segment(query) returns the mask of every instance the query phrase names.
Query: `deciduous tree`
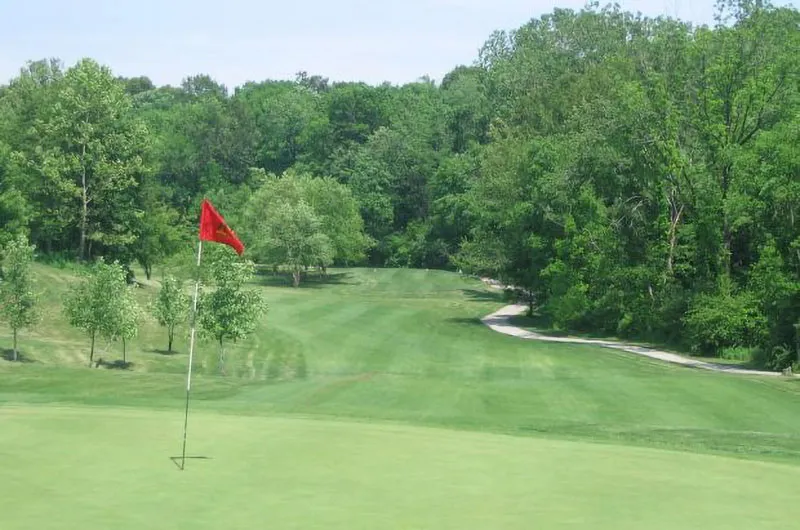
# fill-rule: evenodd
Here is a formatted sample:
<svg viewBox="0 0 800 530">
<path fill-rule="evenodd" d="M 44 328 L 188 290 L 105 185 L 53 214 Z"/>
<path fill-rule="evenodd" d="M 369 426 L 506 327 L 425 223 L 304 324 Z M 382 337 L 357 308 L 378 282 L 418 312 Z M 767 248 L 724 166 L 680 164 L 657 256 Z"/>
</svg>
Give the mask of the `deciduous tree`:
<svg viewBox="0 0 800 530">
<path fill-rule="evenodd" d="M 85 273 L 85 278 L 72 288 L 65 298 L 64 303 L 64 312 L 70 324 L 87 334 L 90 341 L 89 363 L 90 367 L 94 358 L 96 338 L 100 336 L 110 339 L 118 337 L 120 332 L 120 316 L 123 312 L 127 288 L 125 270 L 118 262 L 108 263 L 101 259 Z"/>
<path fill-rule="evenodd" d="M 168 338 L 168 346 L 167 351 L 171 354 L 173 346 L 175 329 L 179 325 L 186 322 L 189 310 L 189 297 L 184 291 L 182 282 L 173 276 L 169 275 L 162 280 L 161 287 L 157 298 L 152 307 L 153 314 L 160 325 L 167 328 Z"/>
<path fill-rule="evenodd" d="M 201 331 L 216 342 L 219 348 L 219 360 L 221 373 L 225 373 L 225 340 L 241 340 L 254 331 L 260 318 L 266 310 L 266 305 L 259 291 L 255 289 L 247 289 L 246 285 L 254 273 L 254 265 L 252 261 L 240 259 L 231 251 L 226 248 L 212 254 L 207 264 L 208 271 L 213 283 L 213 289 L 200 297 L 198 308 L 198 317 Z"/>
<path fill-rule="evenodd" d="M 13 361 L 18 360 L 18 332 L 23 329 L 30 328 L 36 324 L 39 318 L 39 314 L 37 310 L 37 296 L 34 291 L 34 281 L 31 271 L 34 247 L 30 245 L 25 237 L 20 235 L 6 244 L 2 253 L 2 275 L 0 275 L 0 319 L 6 321 L 12 331 L 13 339 Z"/>
</svg>

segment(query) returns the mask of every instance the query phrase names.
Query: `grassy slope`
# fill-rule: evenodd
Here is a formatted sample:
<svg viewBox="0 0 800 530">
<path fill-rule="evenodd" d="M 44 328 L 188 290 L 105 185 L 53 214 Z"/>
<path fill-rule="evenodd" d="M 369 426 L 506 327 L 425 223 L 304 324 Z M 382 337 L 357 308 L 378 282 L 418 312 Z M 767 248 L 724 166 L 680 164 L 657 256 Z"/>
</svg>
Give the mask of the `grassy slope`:
<svg viewBox="0 0 800 530">
<path fill-rule="evenodd" d="M 800 515 L 793 493 L 800 477 L 800 385 L 797 381 L 729 376 L 686 369 L 611 350 L 523 341 L 491 332 L 476 320 L 503 303 L 477 283 L 442 272 L 378 270 L 337 271 L 330 282 L 293 290 L 259 279 L 272 308 L 255 337 L 230 348 L 227 377 L 219 377 L 214 346 L 200 343 L 188 453 L 211 459 L 187 461 L 187 471 L 179 474 L 167 457 L 179 453 L 186 357 L 184 340 L 174 356 L 163 355 L 164 333 L 149 322 L 129 352 L 135 364 L 132 371 L 86 369 L 86 340 L 67 326 L 58 312 L 58 299 L 72 278 L 65 272 L 39 266 L 47 319 L 35 335 L 22 338 L 27 363 L 0 362 L 0 528 L 253 528 L 426 528 L 769 529 L 788 528 Z M 748 457 L 740 459 L 634 447 L 630 444 Z M 304 358 L 308 376 L 299 379 L 288 369 Z M 99 354 L 110 361 L 120 357 L 117 345 Z M 151 286 L 138 291 L 143 303 L 157 291 Z M 8 346 L 8 337 L 0 334 L 0 349 Z"/>
<path fill-rule="evenodd" d="M 182 420 L 170 411 L 29 407 L 0 407 L 1 526 L 4 530 L 77 528 L 86 529 L 272 528 L 291 529 L 411 528 L 462 529 L 591 528 L 601 530 L 703 528 L 707 530 L 790 529 L 800 512 L 792 497 L 800 477 L 799 467 L 635 448 L 376 424 L 251 417 L 199 413 L 192 416 L 190 453 L 208 460 L 188 460 L 186 472 L 178 472 L 168 459 L 179 448 L 174 435 Z"/>
<path fill-rule="evenodd" d="M 271 278 L 260 279 L 271 309 L 256 336 L 230 348 L 227 377 L 218 377 L 217 354 L 213 345 L 201 343 L 196 370 L 200 375 L 195 386 L 195 408 L 229 413 L 319 415 L 522 434 L 546 435 L 773 458 L 800 463 L 800 386 L 799 382 L 713 374 L 655 362 L 629 354 L 591 347 L 533 343 L 493 333 L 476 320 L 502 304 L 478 282 L 436 271 L 354 269 L 335 272 L 328 284 L 312 283 L 298 290 L 273 285 Z M 148 322 L 130 354 L 136 364 L 133 372 L 85 369 L 86 340 L 67 326 L 58 312 L 57 300 L 70 279 L 61 270 L 38 268 L 47 296 L 48 319 L 35 336 L 22 338 L 26 355 L 37 362 L 13 364 L 0 361 L 0 400 L 13 403 L 56 402 L 180 409 L 186 360 L 184 343 L 179 343 L 180 354 L 169 356 L 155 351 L 164 347 L 164 332 Z M 284 381 L 269 377 L 278 367 L 294 366 L 299 358 L 306 360 L 308 378 Z M 155 286 L 140 290 L 143 301 L 155 293 Z M 112 359 L 119 357 L 116 346 L 100 356 Z M 9 339 L 0 335 L 0 346 Z"/>
</svg>

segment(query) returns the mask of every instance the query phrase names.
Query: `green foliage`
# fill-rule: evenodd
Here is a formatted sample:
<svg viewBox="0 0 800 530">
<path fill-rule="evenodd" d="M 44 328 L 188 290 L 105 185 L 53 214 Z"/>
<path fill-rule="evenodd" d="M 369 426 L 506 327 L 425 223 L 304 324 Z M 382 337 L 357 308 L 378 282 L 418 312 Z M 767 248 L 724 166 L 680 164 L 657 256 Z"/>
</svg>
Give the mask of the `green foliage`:
<svg viewBox="0 0 800 530">
<path fill-rule="evenodd" d="M 758 350 L 754 352 L 752 348 L 738 346 L 736 347 L 731 347 L 723 348 L 720 353 L 720 358 L 728 360 L 739 361 L 747 363 L 751 362 L 759 356 Z"/>
<path fill-rule="evenodd" d="M 745 292 L 734 293 L 729 282 L 722 282 L 719 292 L 712 294 L 701 294 L 696 297 L 684 320 L 691 342 L 692 348 L 704 354 L 718 354 L 723 348 L 756 346 L 762 343 L 767 333 L 767 319 L 759 309 L 757 300 L 751 293 Z"/>
<path fill-rule="evenodd" d="M 363 222 L 357 211 L 357 204 L 346 187 L 330 178 L 315 178 L 290 172 L 281 177 L 262 175 L 261 185 L 253 194 L 247 204 L 244 223 L 245 231 L 254 253 L 261 264 L 288 267 L 292 274 L 294 286 L 299 286 L 302 272 L 308 267 L 317 266 L 323 269 L 335 262 L 346 263 L 363 260 L 364 251 L 369 244 L 369 239 L 364 235 Z"/>
<path fill-rule="evenodd" d="M 127 312 L 133 310 L 133 304 L 127 284 L 125 270 L 118 262 L 108 263 L 101 259 L 84 273 L 85 277 L 76 285 L 72 286 L 64 300 L 63 310 L 70 325 L 83 331 L 90 339 L 89 365 L 93 363 L 96 338 L 101 336 L 110 340 L 135 336 L 136 318 Z"/>
<path fill-rule="evenodd" d="M 163 263 L 165 259 L 177 253 L 184 242 L 189 239 L 188 231 L 182 226 L 178 211 L 161 199 L 158 195 L 159 190 L 154 183 L 146 183 L 139 192 L 138 199 L 141 209 L 133 226 L 136 237 L 136 242 L 131 252 L 144 270 L 147 280 L 151 279 L 154 266 L 158 263 Z"/>
<path fill-rule="evenodd" d="M 30 212 L 24 195 L 18 188 L 20 176 L 18 161 L 7 145 L 0 140 L 0 247 L 17 236 L 26 232 L 29 224 L 32 212 Z"/>
<path fill-rule="evenodd" d="M 259 291 L 255 289 L 246 289 L 246 284 L 254 275 L 254 265 L 252 261 L 239 259 L 231 250 L 223 249 L 207 262 L 214 289 L 203 293 L 198 302 L 198 318 L 202 334 L 212 339 L 218 344 L 220 357 L 219 364 L 221 373 L 225 372 L 225 359 L 224 340 L 236 341 L 243 339 L 254 331 L 260 318 L 266 310 L 266 306 Z"/>
<path fill-rule="evenodd" d="M 171 353 L 173 348 L 174 334 L 176 327 L 181 324 L 186 322 L 189 313 L 190 303 L 189 297 L 184 290 L 183 282 L 170 274 L 162 279 L 161 288 L 157 297 L 151 308 L 152 313 L 158 322 L 160 326 L 167 328 L 168 338 L 168 345 L 167 352 Z"/>
<path fill-rule="evenodd" d="M 359 212 L 357 203 L 348 187 L 328 177 L 308 178 L 303 181 L 303 195 L 305 200 L 319 219 L 321 224 L 321 230 L 329 238 L 333 252 L 333 262 L 340 265 L 348 265 L 361 263 L 365 256 L 365 251 L 372 243 L 370 239 L 364 232 L 364 224 Z"/>
<path fill-rule="evenodd" d="M 124 366 L 128 366 L 127 355 L 127 341 L 138 336 L 140 323 L 144 315 L 133 294 L 135 287 L 129 286 L 121 291 L 118 303 L 114 306 L 115 311 L 112 322 L 109 323 L 109 328 L 108 337 L 112 340 L 121 340 L 123 345 L 123 357 L 122 361 Z"/>
<path fill-rule="evenodd" d="M 17 338 L 19 330 L 31 328 L 37 323 L 40 317 L 37 307 L 38 297 L 34 291 L 34 280 L 31 273 L 31 264 L 33 260 L 34 247 L 30 245 L 24 236 L 18 236 L 6 244 L 2 249 L 2 260 L 0 270 L 0 320 L 5 321 L 11 329 L 13 334 L 13 361 L 18 360 L 18 349 Z"/>
<path fill-rule="evenodd" d="M 90 241 L 105 247 L 133 244 L 132 221 L 135 213 L 133 192 L 145 169 L 143 163 L 147 146 L 147 130 L 131 113 L 131 102 L 122 87 L 107 68 L 87 59 L 70 68 L 55 88 L 53 107 L 41 109 L 42 117 L 37 122 L 37 129 L 42 139 L 41 150 L 34 154 L 31 163 L 45 168 L 43 186 L 54 186 L 61 191 L 58 197 L 58 209 L 69 213 L 67 229 L 77 227 L 78 256 L 88 258 Z"/>
<path fill-rule="evenodd" d="M 58 60 L 31 62 L 0 93 L 0 239 L 25 232 L 48 260 L 103 255 L 127 265 L 138 260 L 148 278 L 158 265 L 185 276 L 174 264 L 191 261 L 188 251 L 199 202 L 206 196 L 219 206 L 260 263 L 290 268 L 296 284 L 307 268 L 341 264 L 461 269 L 512 284 L 557 327 L 685 343 L 684 322 L 714 321 L 715 330 L 688 335 L 689 345 L 710 352 L 740 340 L 751 319 L 759 332 L 748 339 L 768 360 L 772 352 L 800 350 L 796 321 L 800 320 L 800 186 L 796 177 L 800 168 L 800 95 L 796 76 L 800 68 L 800 11 L 760 2 L 718 2 L 716 24 L 697 27 L 672 18 L 651 18 L 592 2 L 580 10 L 554 9 L 511 31 L 491 34 L 473 65 L 455 67 L 438 85 L 427 78 L 401 85 L 335 82 L 303 72 L 293 81 L 250 82 L 231 90 L 204 74 L 186 78 L 180 87 L 156 87 L 146 77 L 120 78 L 88 58 L 65 70 Z M 716 298 L 739 309 L 736 318 L 708 313 Z M 722 277 L 731 282 L 729 293 L 718 290 Z M 744 311 L 749 299 L 756 313 Z"/>
</svg>

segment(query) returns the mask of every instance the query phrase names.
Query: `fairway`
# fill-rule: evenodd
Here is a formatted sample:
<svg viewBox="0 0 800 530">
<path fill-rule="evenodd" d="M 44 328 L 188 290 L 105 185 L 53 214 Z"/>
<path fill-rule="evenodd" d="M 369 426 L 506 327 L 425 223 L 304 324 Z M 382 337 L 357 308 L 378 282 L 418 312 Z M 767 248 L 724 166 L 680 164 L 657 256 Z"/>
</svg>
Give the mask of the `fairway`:
<svg viewBox="0 0 800 530">
<path fill-rule="evenodd" d="M 176 354 L 164 354 L 164 331 L 148 321 L 127 352 L 134 365 L 128 370 L 86 368 L 86 339 L 67 326 L 58 312 L 58 299 L 71 273 L 39 266 L 49 319 L 23 345 L 26 363 L 0 362 L 0 471 L 0 528 L 329 528 L 785 528 L 800 515 L 793 493 L 800 482 L 800 380 L 710 373 L 589 345 L 549 344 L 500 335 L 481 324 L 480 318 L 505 304 L 501 297 L 474 279 L 440 271 L 341 269 L 294 290 L 270 275 L 255 279 L 271 308 L 253 336 L 230 347 L 225 376 L 220 376 L 214 344 L 199 343 L 189 426 L 189 454 L 208 458 L 190 460 L 182 474 L 168 457 L 180 455 L 186 360 L 185 338 L 178 341 Z M 155 281 L 137 291 L 143 304 L 158 291 Z M 112 361 L 119 356 L 118 345 L 103 345 L 99 354 Z"/>
<path fill-rule="evenodd" d="M 66 528 L 438 528 L 476 528 L 713 529 L 786 528 L 800 513 L 793 495 L 800 478 L 798 467 L 651 450 L 381 424 L 245 417 L 203 413 L 192 416 L 190 454 L 208 458 L 190 461 L 182 474 L 168 458 L 178 450 L 174 434 L 180 423 L 180 414 L 134 410 L 42 407 L 0 409 L 0 454 L 3 530 Z"/>
</svg>

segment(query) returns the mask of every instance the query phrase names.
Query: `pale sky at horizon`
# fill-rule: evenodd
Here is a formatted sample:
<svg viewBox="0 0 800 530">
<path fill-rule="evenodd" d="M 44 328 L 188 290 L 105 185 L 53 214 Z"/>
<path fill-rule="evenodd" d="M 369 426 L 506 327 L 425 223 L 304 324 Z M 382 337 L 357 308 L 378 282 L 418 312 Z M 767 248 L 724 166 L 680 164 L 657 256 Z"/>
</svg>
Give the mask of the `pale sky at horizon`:
<svg viewBox="0 0 800 530">
<path fill-rule="evenodd" d="M 458 64 L 472 64 L 481 46 L 495 29 L 512 30 L 556 7 L 579 9 L 586 3 L 581 0 L 337 0 L 296 0 L 292 2 L 245 0 L 144 0 L 115 2 L 103 0 L 0 0 L 0 85 L 9 82 L 28 61 L 58 56 L 69 67 L 82 57 L 91 57 L 111 67 L 116 75 L 130 76 L 147 75 L 158 85 L 178 85 L 184 77 L 205 72 L 231 89 L 249 80 L 290 79 L 300 70 L 337 80 L 406 83 L 427 75 L 438 81 Z M 621 8 L 650 16 L 671 15 L 697 24 L 712 23 L 714 0 L 619 0 Z"/>
</svg>

